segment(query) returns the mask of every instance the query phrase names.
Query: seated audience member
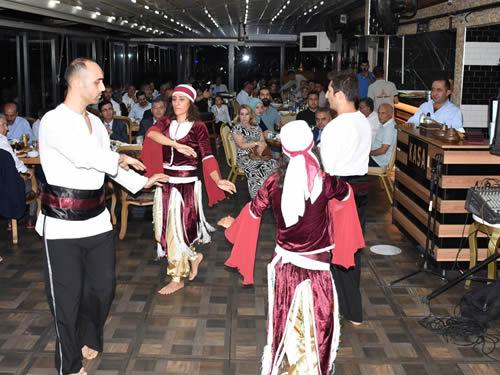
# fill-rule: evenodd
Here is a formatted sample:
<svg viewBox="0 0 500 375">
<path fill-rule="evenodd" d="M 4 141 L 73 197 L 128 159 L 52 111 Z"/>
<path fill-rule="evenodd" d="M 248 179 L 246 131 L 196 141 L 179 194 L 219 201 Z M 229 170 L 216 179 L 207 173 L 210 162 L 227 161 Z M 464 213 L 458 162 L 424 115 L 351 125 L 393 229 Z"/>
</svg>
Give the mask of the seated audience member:
<svg viewBox="0 0 500 375">
<path fill-rule="evenodd" d="M 276 81 L 272 81 L 271 85 L 270 86 L 270 93 L 273 100 L 273 102 L 277 102 L 281 103 L 282 101 L 282 99 L 280 91 L 278 85 Z"/>
<path fill-rule="evenodd" d="M 136 95 L 137 99 L 137 103 L 133 104 L 131 109 L 129 113 L 128 117 L 137 122 L 140 122 L 144 116 L 144 112 L 150 109 L 151 105 L 148 101 L 145 93 L 141 91 L 139 91 Z"/>
<path fill-rule="evenodd" d="M 267 86 L 267 82 L 265 77 L 260 77 L 260 78 L 256 85 L 256 88 L 260 90 L 262 88 Z"/>
<path fill-rule="evenodd" d="M 15 163 L 16 168 L 18 172 L 24 174 L 28 172 L 28 168 L 24 164 L 17 156 L 11 146 L 7 137 L 8 128 L 6 116 L 0 113 L 0 148 L 10 153 Z"/>
<path fill-rule="evenodd" d="M 378 113 L 374 109 L 374 103 L 372 99 L 368 97 L 359 99 L 359 110 L 368 120 L 370 124 L 372 137 L 372 144 L 375 136 L 380 127 L 379 118 Z"/>
<path fill-rule="evenodd" d="M 385 168 L 389 163 L 397 141 L 397 131 L 395 127 L 395 122 L 393 116 L 393 109 L 392 105 L 383 102 L 379 107 L 378 114 L 380 125 L 371 147 L 369 166 L 376 167 L 381 167 Z"/>
<path fill-rule="evenodd" d="M 316 110 L 315 115 L 315 126 L 313 130 L 313 138 L 316 145 L 320 144 L 321 140 L 321 134 L 323 130 L 326 126 L 332 119 L 332 117 L 330 109 L 326 107 L 321 107 Z"/>
<path fill-rule="evenodd" d="M 142 144 L 143 138 L 151 126 L 153 126 L 161 117 L 165 116 L 167 110 L 165 102 L 159 98 L 153 100 L 153 102 L 150 110 L 152 115 L 148 117 L 144 116 L 140 122 L 139 130 L 137 136 L 137 143 Z"/>
<path fill-rule="evenodd" d="M 277 160 L 262 158 L 267 148 L 267 145 L 262 132 L 255 119 L 255 116 L 251 108 L 247 105 L 242 105 L 239 110 L 239 113 L 235 121 L 236 123 L 232 130 L 232 136 L 235 142 L 237 150 L 237 164 L 240 169 L 244 170 L 247 178 L 250 196 L 254 198 L 262 184 L 267 178 L 278 167 Z"/>
<path fill-rule="evenodd" d="M 248 106 L 251 108 L 254 113 L 255 117 L 255 121 L 262 131 L 264 135 L 264 138 L 267 139 L 269 131 L 267 127 L 264 123 L 261 117 L 265 110 L 264 106 L 262 102 L 263 101 L 258 98 L 252 98 L 254 97 L 250 98 Z"/>
<path fill-rule="evenodd" d="M 236 98 L 236 100 L 240 105 L 247 104 L 251 94 L 253 90 L 253 84 L 247 81 L 248 82 L 245 82 L 242 89 L 238 94 Z"/>
<path fill-rule="evenodd" d="M 324 89 L 324 85 L 320 82 L 315 82 L 314 88 L 313 92 L 314 91 L 318 92 L 319 98 L 319 107 L 323 107 L 328 106 L 327 100 L 326 97 L 326 93 Z"/>
<path fill-rule="evenodd" d="M 136 101 L 136 93 L 135 86 L 133 85 L 128 85 L 127 87 L 127 91 L 123 94 L 122 98 L 122 102 L 127 108 L 129 112 Z"/>
<path fill-rule="evenodd" d="M 302 88 L 302 81 L 305 81 L 307 84 L 307 80 L 303 75 L 299 74 L 297 74 L 292 70 L 288 70 L 287 75 L 288 81 L 282 86 L 281 91 L 282 92 L 292 90 L 295 95 L 297 96 Z"/>
<path fill-rule="evenodd" d="M 155 83 L 152 81 L 148 84 L 151 91 L 151 101 L 157 98 L 160 94 L 155 88 Z"/>
<path fill-rule="evenodd" d="M 398 103 L 398 92 L 396 87 L 394 83 L 390 81 L 385 80 L 384 75 L 384 69 L 380 66 L 376 66 L 373 71 L 376 81 L 369 85 L 368 90 L 368 96 L 373 100 L 374 104 L 374 111 L 377 112 L 379 105 L 383 103 L 387 103 L 391 105 Z"/>
<path fill-rule="evenodd" d="M 315 112 L 317 111 L 319 102 L 319 96 L 317 92 L 312 92 L 308 93 L 307 100 L 307 108 L 302 111 L 298 113 L 296 119 L 299 120 L 304 120 L 310 127 L 314 127 L 316 125 L 316 121 Z"/>
<path fill-rule="evenodd" d="M 217 95 L 221 93 L 227 93 L 228 91 L 228 89 L 226 85 L 222 83 L 222 78 L 219 76 L 217 76 L 215 80 L 215 83 L 210 86 L 210 91 L 213 96 Z"/>
<path fill-rule="evenodd" d="M 197 90 L 196 88 L 197 95 L 195 100 L 195 104 L 197 107 L 199 112 L 201 113 L 205 113 L 210 112 L 209 101 L 209 100 L 211 96 L 210 92 L 208 88 L 202 89 L 198 88 Z"/>
<path fill-rule="evenodd" d="M 407 122 L 418 126 L 420 121 L 420 117 L 422 114 L 441 124 L 446 124 L 449 128 L 453 128 L 460 132 L 465 132 L 463 125 L 463 117 L 460 108 L 454 105 L 449 98 L 451 94 L 451 85 L 449 80 L 443 77 L 439 77 L 433 80 L 431 90 L 431 99 L 432 100 L 422 103 L 416 113 Z"/>
<path fill-rule="evenodd" d="M 121 111 L 120 104 L 113 99 L 112 97 L 113 93 L 113 89 L 110 85 L 106 85 L 104 91 L 102 95 L 102 101 L 107 101 L 111 103 L 113 107 L 114 113 L 115 115 L 120 116 L 121 116 L 122 112 Z"/>
<path fill-rule="evenodd" d="M 7 137 L 9 141 L 15 139 L 21 141 L 23 134 L 28 134 L 30 143 L 31 143 L 34 138 L 31 126 L 27 120 L 19 116 L 18 117 L 18 113 L 17 104 L 13 102 L 4 104 L 3 113 L 6 119 L 8 128 Z"/>
<path fill-rule="evenodd" d="M 140 91 L 141 91 L 145 94 L 147 102 L 151 103 L 153 99 L 153 91 L 150 84 L 147 83 L 142 85 Z"/>
<path fill-rule="evenodd" d="M 48 109 L 43 108 L 38 111 L 36 121 L 32 124 L 33 140 L 31 141 L 36 142 L 38 141 L 38 137 L 40 124 L 42 118 L 48 110 Z"/>
<path fill-rule="evenodd" d="M 122 142 L 127 143 L 129 142 L 128 129 L 127 124 L 121 120 L 113 119 L 114 111 L 112 104 L 110 101 L 105 100 L 100 102 L 98 106 L 101 116 L 103 123 L 107 130 L 111 140 L 114 140 Z"/>
<path fill-rule="evenodd" d="M 11 146 L 6 136 L 8 129 L 6 116 L 0 114 L 0 149 L 4 150 L 10 154 L 13 158 L 16 170 L 20 173 L 24 181 L 25 191 L 28 192 L 32 190 L 31 183 L 31 175 L 28 169 L 25 165 L 17 156 Z M 34 220 L 36 213 L 36 202 L 31 202 L 29 209 L 29 214 L 27 222 L 27 228 L 33 228 L 32 224 Z M 2 185 L 10 182 L 2 180 Z M 6 178 L 3 175 L 2 178 Z"/>
<path fill-rule="evenodd" d="M 226 104 L 224 104 L 222 97 L 216 94 L 215 99 L 215 104 L 212 105 L 211 110 L 215 117 L 215 122 L 219 129 L 222 123 L 225 123 L 232 126 L 232 122 L 230 117 L 228 108 Z"/>
<path fill-rule="evenodd" d="M 271 107 L 272 99 L 270 94 L 270 90 L 266 87 L 264 87 L 259 90 L 259 98 L 262 102 L 264 106 L 264 112 L 261 116 L 261 118 L 268 130 L 272 132 L 279 129 L 281 126 L 281 117 L 278 111 L 272 106 Z"/>
</svg>

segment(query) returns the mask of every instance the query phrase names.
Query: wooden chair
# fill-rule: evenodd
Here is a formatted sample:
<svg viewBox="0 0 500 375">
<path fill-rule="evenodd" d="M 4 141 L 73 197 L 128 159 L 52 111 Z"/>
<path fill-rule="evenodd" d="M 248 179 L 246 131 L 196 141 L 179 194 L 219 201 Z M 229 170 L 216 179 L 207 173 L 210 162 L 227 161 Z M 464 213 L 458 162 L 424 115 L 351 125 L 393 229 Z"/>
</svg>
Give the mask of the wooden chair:
<svg viewBox="0 0 500 375">
<path fill-rule="evenodd" d="M 128 137 L 129 139 L 128 143 L 132 143 L 134 137 L 132 135 L 134 124 L 132 120 L 129 117 L 125 116 L 118 116 L 116 115 L 112 117 L 114 119 L 123 121 L 127 126 Z"/>
<path fill-rule="evenodd" d="M 144 189 L 133 195 L 125 189 L 121 189 L 120 197 L 121 207 L 121 225 L 118 239 L 123 240 L 126 235 L 128 223 L 128 210 L 130 205 L 143 207 L 146 206 L 152 206 L 154 198 L 154 188 L 149 189 Z M 134 158 L 138 158 L 142 149 L 142 145 L 132 145 L 120 147 L 117 152 L 126 154 Z"/>
<path fill-rule="evenodd" d="M 238 176 L 245 176 L 245 173 L 237 165 L 237 159 L 236 146 L 232 137 L 229 125 L 224 124 L 221 126 L 220 133 L 222 142 L 226 161 L 230 169 L 230 173 L 226 179 L 234 183 L 236 182 Z"/>
<path fill-rule="evenodd" d="M 29 169 L 31 176 L 30 181 L 31 179 L 31 190 L 26 193 L 26 204 L 28 205 L 36 201 L 37 203 L 37 217 L 41 209 L 41 204 L 40 193 L 35 175 L 34 169 Z M 12 240 L 13 244 L 18 244 L 18 230 L 17 219 L 11 219 Z"/>
<path fill-rule="evenodd" d="M 393 193 L 394 187 L 391 178 L 391 174 L 394 167 L 396 157 L 396 153 L 397 147 L 395 146 L 393 150 L 389 164 L 385 167 L 368 167 L 368 175 L 374 176 L 378 176 L 383 187 L 384 188 L 390 203 L 392 206 L 393 200 Z"/>
<path fill-rule="evenodd" d="M 115 226 L 117 222 L 116 213 L 117 196 L 115 186 L 112 181 L 107 181 L 105 185 L 105 198 L 106 200 L 111 199 L 111 207 L 110 207 L 112 223 Z"/>
</svg>

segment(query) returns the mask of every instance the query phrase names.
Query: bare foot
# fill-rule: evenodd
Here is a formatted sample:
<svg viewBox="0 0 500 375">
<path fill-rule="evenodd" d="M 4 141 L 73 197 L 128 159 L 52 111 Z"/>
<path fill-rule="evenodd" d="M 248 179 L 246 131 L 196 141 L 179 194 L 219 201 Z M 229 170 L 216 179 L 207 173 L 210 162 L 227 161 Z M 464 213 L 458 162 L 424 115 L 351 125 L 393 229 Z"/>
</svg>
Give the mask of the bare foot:
<svg viewBox="0 0 500 375">
<path fill-rule="evenodd" d="M 198 269 L 199 265 L 203 259 L 203 254 L 199 253 L 198 253 L 196 257 L 192 262 L 191 260 L 191 270 L 189 276 L 189 280 L 192 281 L 196 277 L 198 273 Z"/>
<path fill-rule="evenodd" d="M 166 295 L 172 294 L 177 291 L 183 288 L 184 287 L 184 283 L 183 281 L 177 282 L 172 281 L 160 290 L 158 292 L 159 294 Z"/>
<path fill-rule="evenodd" d="M 99 353 L 95 350 L 90 348 L 86 345 L 84 346 L 83 346 L 81 350 L 82 352 L 82 356 L 86 359 L 91 360 L 96 358 L 98 354 Z"/>
</svg>

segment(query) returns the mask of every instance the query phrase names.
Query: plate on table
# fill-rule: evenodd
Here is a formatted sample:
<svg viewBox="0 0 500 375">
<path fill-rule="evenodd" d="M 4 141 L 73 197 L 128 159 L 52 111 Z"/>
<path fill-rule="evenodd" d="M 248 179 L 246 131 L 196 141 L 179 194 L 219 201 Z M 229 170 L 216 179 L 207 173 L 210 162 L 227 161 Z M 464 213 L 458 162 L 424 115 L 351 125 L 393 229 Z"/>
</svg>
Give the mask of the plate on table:
<svg viewBox="0 0 500 375">
<path fill-rule="evenodd" d="M 28 156 L 26 152 L 18 153 L 16 152 L 17 157 L 20 158 L 24 158 Z"/>
<path fill-rule="evenodd" d="M 285 116 L 289 115 L 290 113 L 290 111 L 279 111 L 280 115 Z"/>
</svg>

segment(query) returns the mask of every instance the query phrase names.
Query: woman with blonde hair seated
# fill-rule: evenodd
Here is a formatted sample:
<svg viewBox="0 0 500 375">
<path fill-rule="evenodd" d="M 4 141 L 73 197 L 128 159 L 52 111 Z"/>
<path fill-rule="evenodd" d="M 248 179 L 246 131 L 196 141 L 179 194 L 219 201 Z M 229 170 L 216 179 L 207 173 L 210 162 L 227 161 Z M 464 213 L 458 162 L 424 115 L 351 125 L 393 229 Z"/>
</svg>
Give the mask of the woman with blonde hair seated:
<svg viewBox="0 0 500 375">
<path fill-rule="evenodd" d="M 278 165 L 276 160 L 273 160 L 264 138 L 263 132 L 257 124 L 255 114 L 249 105 L 241 105 L 238 115 L 235 120 L 236 125 L 232 128 L 232 136 L 235 142 L 237 150 L 237 161 L 238 167 L 244 171 L 247 177 L 249 193 L 252 198 L 255 196 L 258 190 L 269 175 L 275 171 Z"/>
</svg>

